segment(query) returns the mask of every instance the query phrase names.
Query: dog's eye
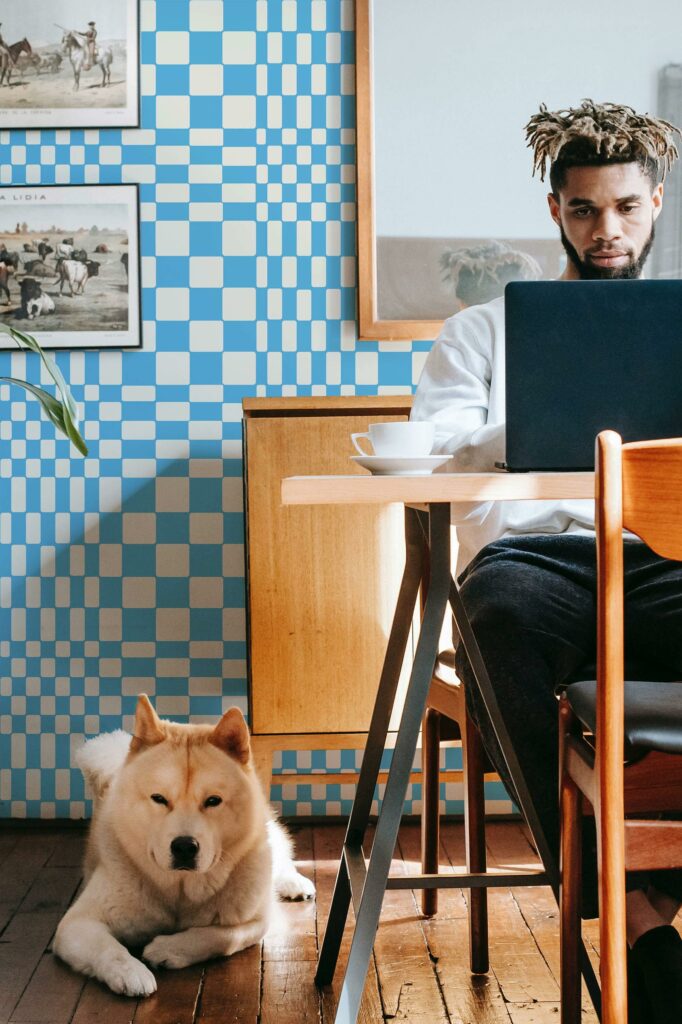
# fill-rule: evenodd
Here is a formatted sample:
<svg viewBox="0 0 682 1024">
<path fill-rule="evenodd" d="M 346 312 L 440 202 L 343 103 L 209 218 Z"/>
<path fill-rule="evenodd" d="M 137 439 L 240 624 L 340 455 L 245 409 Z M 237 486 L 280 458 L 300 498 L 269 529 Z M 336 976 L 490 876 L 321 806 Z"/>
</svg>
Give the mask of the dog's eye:
<svg viewBox="0 0 682 1024">
<path fill-rule="evenodd" d="M 151 794 L 151 799 L 156 803 L 167 806 L 168 802 L 166 798 L 162 795 L 158 793 Z"/>
<path fill-rule="evenodd" d="M 206 808 L 215 807 L 222 803 L 222 798 L 218 796 L 209 796 L 204 802 L 204 807 Z"/>
</svg>

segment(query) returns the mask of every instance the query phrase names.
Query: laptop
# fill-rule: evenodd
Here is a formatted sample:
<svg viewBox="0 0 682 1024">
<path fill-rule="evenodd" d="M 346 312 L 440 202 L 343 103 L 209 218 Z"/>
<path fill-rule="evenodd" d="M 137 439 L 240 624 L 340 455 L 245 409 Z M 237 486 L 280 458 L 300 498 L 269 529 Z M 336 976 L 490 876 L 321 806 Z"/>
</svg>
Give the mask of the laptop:
<svg viewBox="0 0 682 1024">
<path fill-rule="evenodd" d="M 506 346 L 506 462 L 500 466 L 509 471 L 593 470 L 595 438 L 602 429 L 614 429 L 627 441 L 682 437 L 682 280 L 632 281 L 544 281 L 511 283 L 505 288 Z"/>
</svg>

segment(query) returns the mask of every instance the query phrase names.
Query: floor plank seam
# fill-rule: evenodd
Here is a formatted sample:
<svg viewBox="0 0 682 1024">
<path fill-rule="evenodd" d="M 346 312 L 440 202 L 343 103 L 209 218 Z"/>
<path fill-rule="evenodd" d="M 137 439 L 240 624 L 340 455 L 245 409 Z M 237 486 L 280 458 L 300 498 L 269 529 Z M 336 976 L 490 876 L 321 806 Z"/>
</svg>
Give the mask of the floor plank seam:
<svg viewBox="0 0 682 1024">
<path fill-rule="evenodd" d="M 319 957 L 320 947 L 319 927 L 318 900 L 318 882 L 317 859 L 314 828 L 308 826 L 310 837 L 310 850 L 312 854 L 312 880 L 315 887 L 315 892 L 313 899 L 315 903 L 314 926 L 316 961 Z M 317 995 L 318 1009 L 318 1016 L 319 1024 L 324 1024 L 324 1006 L 323 993 L 314 981 Z M 299 852 L 295 848 L 295 853 Z"/>
<path fill-rule="evenodd" d="M 510 889 L 512 899 L 518 909 L 519 913 L 527 928 L 544 963 L 545 963 L 550 974 L 559 985 L 559 979 L 557 979 L 549 961 L 545 955 L 541 945 L 539 943 L 532 926 L 525 913 L 523 908 L 519 902 L 516 893 L 514 889 Z"/>
<path fill-rule="evenodd" d="M 513 1024 L 513 1020 L 510 1007 L 512 1006 L 512 1002 L 505 994 L 501 979 L 498 974 L 493 965 L 491 963 L 488 976 L 494 979 L 502 1001 L 503 1008 L 509 1020 L 510 1024 Z"/>
<path fill-rule="evenodd" d="M 262 1024 L 262 1014 L 264 994 L 265 970 L 264 943 L 262 940 L 259 945 L 260 950 L 259 967 L 260 973 L 259 982 L 258 1006 L 257 1011 L 257 1024 Z"/>
<path fill-rule="evenodd" d="M 420 896 L 421 890 L 410 890 L 410 891 L 419 927 L 438 990 L 443 1010 L 447 1024 L 452 1024 L 452 1018 L 450 1014 L 440 973 L 437 967 L 439 958 L 432 952 L 424 925 L 427 920 L 421 912 L 420 903 Z M 412 869 L 410 860 L 405 855 L 402 844 L 399 837 L 397 847 L 403 862 L 406 872 L 410 873 Z"/>
<path fill-rule="evenodd" d="M 202 972 L 197 989 L 191 1018 L 192 1024 L 195 1024 L 199 1020 L 201 1003 L 203 990 L 206 978 L 206 968 Z"/>
<path fill-rule="evenodd" d="M 375 952 L 373 949 L 372 954 L 370 968 L 374 973 L 374 977 L 376 982 L 376 986 L 381 1008 L 382 1022 L 389 1020 L 387 1013 L 386 1003 L 382 989 L 379 968 Z"/>
<path fill-rule="evenodd" d="M 443 1009 L 447 1024 L 452 1024 L 452 1018 L 448 1007 L 441 975 L 438 969 L 439 958 L 433 954 L 429 946 L 428 939 L 420 923 L 420 928 L 423 934 L 425 943 L 440 996 Z"/>
</svg>

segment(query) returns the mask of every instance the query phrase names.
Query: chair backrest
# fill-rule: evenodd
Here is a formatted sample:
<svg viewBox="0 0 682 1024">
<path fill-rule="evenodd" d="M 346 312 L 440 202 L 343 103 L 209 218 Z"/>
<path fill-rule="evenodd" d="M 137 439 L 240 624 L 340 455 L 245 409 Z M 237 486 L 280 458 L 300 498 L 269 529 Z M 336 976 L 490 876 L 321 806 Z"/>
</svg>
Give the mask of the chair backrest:
<svg viewBox="0 0 682 1024">
<path fill-rule="evenodd" d="M 682 438 L 659 441 L 634 442 L 623 445 L 620 436 L 611 430 L 598 434 L 596 445 L 596 510 L 598 578 L 597 623 L 597 709 L 596 762 L 600 800 L 608 796 L 613 815 L 620 820 L 624 812 L 623 792 L 624 676 L 624 586 L 622 529 L 626 528 L 638 536 L 656 553 L 663 557 L 682 560 Z"/>
<path fill-rule="evenodd" d="M 682 437 L 672 439 L 629 443 L 622 446 L 622 492 L 623 526 L 641 538 L 653 551 L 666 558 L 682 560 Z"/>
</svg>

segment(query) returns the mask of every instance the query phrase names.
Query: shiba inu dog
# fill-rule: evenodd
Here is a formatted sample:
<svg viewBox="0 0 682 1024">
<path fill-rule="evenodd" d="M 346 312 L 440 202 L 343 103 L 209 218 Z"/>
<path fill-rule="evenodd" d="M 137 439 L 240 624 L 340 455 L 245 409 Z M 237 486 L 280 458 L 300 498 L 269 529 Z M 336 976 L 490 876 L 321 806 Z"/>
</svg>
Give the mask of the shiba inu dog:
<svg viewBox="0 0 682 1024">
<path fill-rule="evenodd" d="M 292 899 L 312 897 L 315 887 L 293 867 L 289 839 L 268 805 L 251 765 L 249 735 L 243 716 L 237 707 L 227 711 L 216 725 L 183 725 L 159 719 L 145 694 L 139 697 L 133 738 L 121 730 L 87 741 L 76 758 L 96 798 L 86 857 L 84 889 L 58 926 L 53 951 L 74 969 L 100 980 L 115 992 L 133 996 L 149 995 L 157 989 L 152 967 L 180 968 L 212 957 L 227 956 L 260 941 L 267 930 L 275 895 Z M 142 949 L 140 960 L 127 947 Z"/>
</svg>

